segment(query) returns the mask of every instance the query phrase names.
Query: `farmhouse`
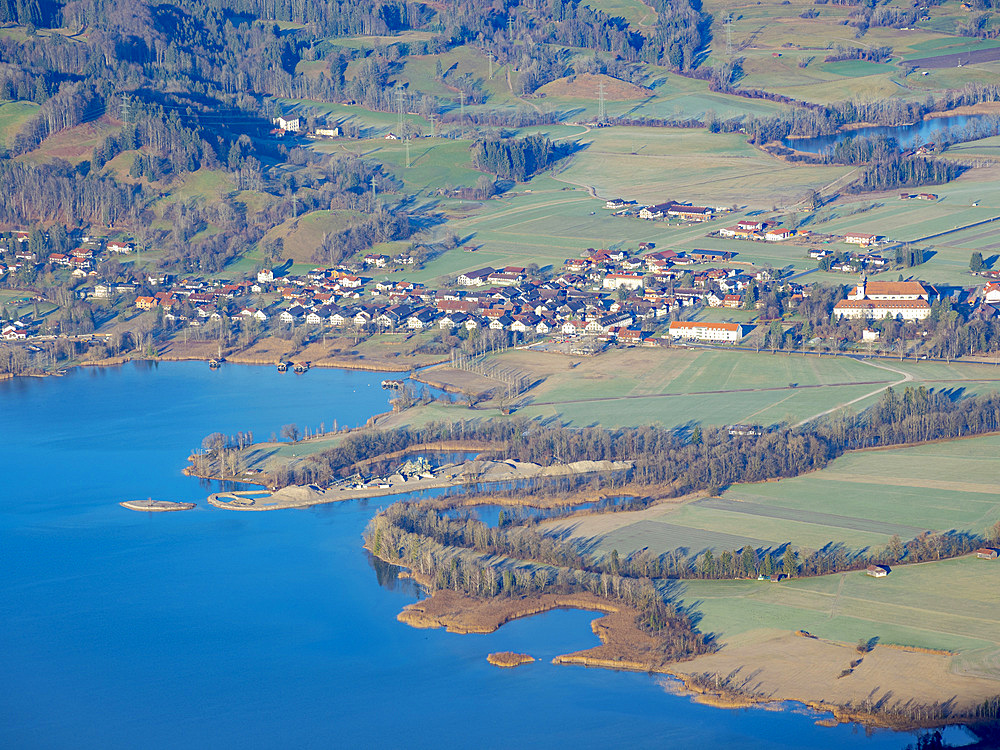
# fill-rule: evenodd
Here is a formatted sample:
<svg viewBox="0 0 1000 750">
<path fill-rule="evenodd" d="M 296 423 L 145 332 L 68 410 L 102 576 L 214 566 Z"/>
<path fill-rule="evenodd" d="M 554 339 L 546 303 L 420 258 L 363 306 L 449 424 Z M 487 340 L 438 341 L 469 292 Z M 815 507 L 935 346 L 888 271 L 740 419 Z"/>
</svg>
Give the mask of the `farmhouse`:
<svg viewBox="0 0 1000 750">
<path fill-rule="evenodd" d="M 739 253 L 732 251 L 704 250 L 694 249 L 687 253 L 687 256 L 698 262 L 726 262 L 731 260 Z"/>
<path fill-rule="evenodd" d="M 667 214 L 671 216 L 676 216 L 682 219 L 692 221 L 708 221 L 713 219 L 714 209 L 710 207 L 685 206 L 676 204 L 667 210 Z"/>
<path fill-rule="evenodd" d="M 614 198 L 606 201 L 606 208 L 609 209 L 617 210 L 625 208 L 630 205 L 633 205 L 637 202 L 633 200 L 628 200 L 621 198 Z"/>
<path fill-rule="evenodd" d="M 844 243 L 853 244 L 866 247 L 875 244 L 878 238 L 877 235 L 855 232 L 849 232 L 844 235 Z"/>
<path fill-rule="evenodd" d="M 642 208 L 639 213 L 640 218 L 647 219 L 656 219 L 664 217 L 672 207 L 676 205 L 675 201 L 669 201 L 662 203 L 649 206 Z"/>
<path fill-rule="evenodd" d="M 494 273 L 494 268 L 486 267 L 477 270 L 463 273 L 458 276 L 457 283 L 463 286 L 481 286 L 485 285 L 490 275 Z"/>
<path fill-rule="evenodd" d="M 786 228 L 772 228 L 774 229 L 769 229 L 765 235 L 765 240 L 771 242 L 782 241 L 788 239 L 794 235 L 794 231 Z"/>
<path fill-rule="evenodd" d="M 866 575 L 877 578 L 885 577 L 889 574 L 889 570 L 887 567 L 878 565 L 869 565 L 866 569 Z"/>
<path fill-rule="evenodd" d="M 738 222 L 736 226 L 741 230 L 745 231 L 754 232 L 760 231 L 766 227 L 766 223 L 762 221 L 745 219 Z"/>
<path fill-rule="evenodd" d="M 753 230 L 744 229 L 737 225 L 737 226 L 723 228 L 719 230 L 719 236 L 727 238 L 731 238 L 748 239 L 753 234 Z"/>
<path fill-rule="evenodd" d="M 976 550 L 976 558 L 993 560 L 997 559 L 1000 554 L 997 549 L 989 548 L 980 548 Z"/>
<path fill-rule="evenodd" d="M 736 342 L 743 338 L 753 326 L 736 323 L 717 323 L 686 321 L 675 321 L 670 324 L 669 333 L 672 338 L 684 338 L 708 341 Z"/>
</svg>

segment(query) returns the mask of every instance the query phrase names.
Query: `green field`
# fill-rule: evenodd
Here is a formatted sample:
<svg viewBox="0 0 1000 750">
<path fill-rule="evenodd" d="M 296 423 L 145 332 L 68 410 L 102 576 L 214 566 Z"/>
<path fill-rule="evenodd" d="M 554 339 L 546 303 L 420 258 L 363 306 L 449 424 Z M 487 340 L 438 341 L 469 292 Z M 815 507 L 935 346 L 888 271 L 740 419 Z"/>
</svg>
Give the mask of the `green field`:
<svg viewBox="0 0 1000 750">
<path fill-rule="evenodd" d="M 510 352 L 499 357 L 499 362 L 532 374 L 543 381 L 518 400 L 517 415 L 577 426 L 601 425 L 609 427 L 657 424 L 669 427 L 704 425 L 797 423 L 836 408 L 862 409 L 873 402 L 881 390 L 892 383 L 920 385 L 935 389 L 963 389 L 968 393 L 996 390 L 1000 383 L 1000 370 L 989 364 L 952 364 L 886 360 L 864 362 L 842 357 L 822 357 L 673 347 L 669 349 L 616 349 L 595 357 L 575 357 L 537 352 Z M 434 404 L 401 413 L 393 422 L 408 423 L 501 416 L 495 404 L 484 404 L 472 412 L 466 406 Z"/>
<path fill-rule="evenodd" d="M 777 585 L 752 581 L 684 581 L 681 596 L 695 607 L 701 617 L 700 628 L 727 640 L 751 630 L 773 628 L 789 631 L 805 630 L 819 637 L 847 643 L 877 637 L 881 643 L 960 651 L 957 663 L 982 662 L 982 654 L 989 653 L 994 667 L 1000 635 L 996 620 L 1000 582 L 1000 564 L 965 557 L 947 561 L 897 567 L 886 579 L 876 580 L 857 572 L 788 581 Z"/>
<path fill-rule="evenodd" d="M 1000 518 L 1000 497 L 995 493 L 992 479 L 1000 469 L 1000 437 L 988 436 L 979 438 L 880 451 L 856 452 L 842 456 L 820 471 L 781 481 L 731 486 L 719 496 L 617 518 L 616 527 L 601 535 L 600 524 L 588 529 L 598 550 L 623 553 L 648 547 L 655 555 L 676 548 L 694 556 L 709 547 L 717 551 L 740 548 L 746 543 L 780 552 L 786 542 L 806 550 L 816 550 L 830 543 L 841 543 L 854 550 L 873 550 L 882 547 L 894 533 L 905 541 L 926 532 L 968 531 L 983 534 Z"/>
<path fill-rule="evenodd" d="M 595 187 L 599 195 L 615 196 L 621 195 L 647 202 L 657 202 L 668 198 L 691 201 L 696 205 L 726 206 L 750 204 L 757 209 L 785 205 L 801 199 L 812 189 L 819 189 L 849 172 L 850 167 L 791 165 L 770 156 L 748 145 L 744 136 L 737 134 L 713 134 L 701 129 L 656 129 L 623 127 L 590 132 L 577 140 L 583 148 L 557 176 L 562 179 Z"/>
<path fill-rule="evenodd" d="M 401 140 L 319 141 L 312 148 L 324 153 L 351 153 L 382 164 L 387 172 L 404 182 L 406 193 L 428 195 L 439 190 L 475 185 L 483 173 L 473 169 L 469 150 L 471 141 L 425 137 L 412 139 L 409 145 L 410 162 L 407 168 L 407 144 Z"/>
<path fill-rule="evenodd" d="M 656 15 L 650 6 L 638 0 L 587 0 L 585 4 L 592 8 L 603 12 L 612 17 L 620 17 L 625 19 L 634 30 L 643 31 L 650 29 L 655 23 Z"/>
<path fill-rule="evenodd" d="M 38 105 L 32 102 L 16 101 L 8 101 L 0 104 L 0 146 L 8 145 L 21 127 L 38 111 Z"/>
</svg>

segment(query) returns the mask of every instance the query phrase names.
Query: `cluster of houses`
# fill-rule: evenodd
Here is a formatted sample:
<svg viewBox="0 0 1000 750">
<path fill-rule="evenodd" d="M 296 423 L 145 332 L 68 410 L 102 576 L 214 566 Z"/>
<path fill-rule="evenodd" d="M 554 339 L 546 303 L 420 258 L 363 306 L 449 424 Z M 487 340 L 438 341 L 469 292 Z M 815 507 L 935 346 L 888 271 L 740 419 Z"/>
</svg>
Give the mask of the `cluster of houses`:
<svg viewBox="0 0 1000 750">
<path fill-rule="evenodd" d="M 279 325 L 390 330 L 437 330 L 448 331 L 485 329 L 534 335 L 591 336 L 627 344 L 653 343 L 647 332 L 669 320 L 670 312 L 693 306 L 743 308 L 747 287 L 773 282 L 769 271 L 746 272 L 730 268 L 690 269 L 691 264 L 730 261 L 734 253 L 717 251 L 661 252 L 645 242 L 636 256 L 625 250 L 591 252 L 585 257 L 565 261 L 565 271 L 548 280 L 536 279 L 523 267 L 482 268 L 458 274 L 451 288 L 433 291 L 415 282 L 365 279 L 346 267 L 316 269 L 303 276 L 277 278 L 270 269 L 261 270 L 255 279 L 236 282 L 162 279 L 160 290 L 136 297 L 134 307 L 143 310 L 163 309 L 165 319 L 196 325 L 225 315 Z M 669 328 L 670 338 L 733 342 L 741 339 L 752 326 L 727 323 L 688 324 L 677 320 Z M 135 292 L 134 285 L 123 283 L 98 283 L 91 292 L 96 299 Z M 364 264 L 377 267 L 386 256 L 369 256 Z M 801 295 L 801 288 L 788 284 L 791 292 Z"/>
<path fill-rule="evenodd" d="M 84 236 L 80 247 L 75 248 L 68 252 L 53 252 L 41 257 L 38 252 L 31 250 L 28 244 L 31 235 L 25 231 L 15 231 L 11 234 L 16 244 L 12 248 L 0 247 L 0 253 L 13 257 L 5 262 L 0 262 L 0 277 L 9 272 L 18 272 L 27 265 L 36 267 L 46 263 L 56 267 L 72 269 L 72 275 L 77 278 L 84 278 L 97 275 L 95 270 L 96 263 L 104 257 L 112 255 L 126 255 L 134 253 L 134 243 Z"/>
<path fill-rule="evenodd" d="M 644 219 L 654 219 L 675 218 L 687 221 L 700 222 L 711 221 L 718 210 L 712 207 L 697 206 L 672 200 L 640 207 L 635 201 L 621 198 L 615 198 L 606 201 L 605 208 L 616 211 L 615 215 L 630 215 L 634 214 Z"/>
<path fill-rule="evenodd" d="M 795 230 L 778 226 L 776 223 L 753 219 L 745 219 L 732 226 L 718 230 L 718 236 L 725 238 L 755 241 L 780 242 L 789 239 L 795 235 Z"/>
<path fill-rule="evenodd" d="M 308 137 L 325 138 L 331 138 L 340 137 L 343 133 L 342 129 L 338 126 L 328 125 L 318 125 L 312 130 L 307 132 L 307 129 L 300 117 L 294 115 L 275 117 L 272 121 L 275 127 L 271 133 L 283 137 L 286 133 L 293 134 L 305 133 Z"/>
</svg>

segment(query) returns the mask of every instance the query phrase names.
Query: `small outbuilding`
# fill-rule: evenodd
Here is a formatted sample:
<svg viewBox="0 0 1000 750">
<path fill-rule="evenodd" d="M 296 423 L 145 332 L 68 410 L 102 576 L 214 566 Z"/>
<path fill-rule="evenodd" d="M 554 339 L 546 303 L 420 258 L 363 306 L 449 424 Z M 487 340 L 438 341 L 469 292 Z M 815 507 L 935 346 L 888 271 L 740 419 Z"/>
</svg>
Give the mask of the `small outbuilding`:
<svg viewBox="0 0 1000 750">
<path fill-rule="evenodd" d="M 976 550 L 976 557 L 982 559 L 988 559 L 993 560 L 997 559 L 1000 553 L 997 549 L 984 547 Z"/>
<path fill-rule="evenodd" d="M 866 570 L 866 575 L 877 578 L 885 577 L 890 573 L 889 568 L 879 565 L 869 565 Z"/>
</svg>

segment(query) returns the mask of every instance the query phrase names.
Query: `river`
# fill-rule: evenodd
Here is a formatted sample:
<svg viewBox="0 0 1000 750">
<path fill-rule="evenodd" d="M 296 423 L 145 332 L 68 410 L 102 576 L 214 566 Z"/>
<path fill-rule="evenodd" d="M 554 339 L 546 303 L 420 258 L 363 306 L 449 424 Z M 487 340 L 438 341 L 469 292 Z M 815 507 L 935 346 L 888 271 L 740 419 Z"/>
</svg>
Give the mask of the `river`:
<svg viewBox="0 0 1000 750">
<path fill-rule="evenodd" d="M 188 454 L 208 432 L 249 430 L 264 438 L 287 422 L 357 424 L 387 407 L 389 395 L 377 386 L 384 374 L 315 369 L 302 376 L 261 367 L 225 365 L 217 371 L 193 362 L 76 369 L 63 378 L 0 381 L 0 432 L 4 437 L 0 507 L 0 684 L 0 746 L 12 748 L 227 748 L 652 746 L 775 748 L 903 748 L 914 736 L 883 731 L 868 734 L 854 726 L 817 727 L 815 714 L 804 710 L 714 709 L 669 693 L 650 675 L 551 665 L 550 657 L 597 644 L 587 612 L 559 611 L 511 623 L 492 635 L 462 636 L 404 626 L 394 616 L 419 595 L 414 585 L 373 561 L 360 546 L 361 531 L 380 503 L 359 501 L 270 513 L 240 513 L 212 508 L 203 502 L 209 487 L 180 473 Z M 194 511 L 154 514 L 131 512 L 116 505 L 122 499 L 147 497 L 200 502 Z M 501 650 L 528 651 L 541 661 L 513 670 L 498 670 L 484 660 L 488 652 Z"/>
<path fill-rule="evenodd" d="M 896 138 L 902 149 L 914 148 L 932 141 L 935 135 L 945 129 L 958 129 L 963 128 L 977 121 L 982 116 L 973 115 L 967 116 L 937 117 L 902 126 L 879 126 L 840 131 L 829 135 L 801 138 L 795 137 L 783 139 L 784 146 L 806 153 L 821 154 L 846 138 L 885 136 Z"/>
</svg>

